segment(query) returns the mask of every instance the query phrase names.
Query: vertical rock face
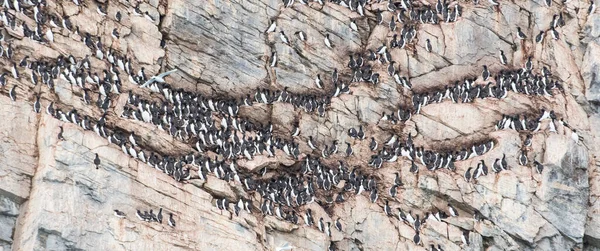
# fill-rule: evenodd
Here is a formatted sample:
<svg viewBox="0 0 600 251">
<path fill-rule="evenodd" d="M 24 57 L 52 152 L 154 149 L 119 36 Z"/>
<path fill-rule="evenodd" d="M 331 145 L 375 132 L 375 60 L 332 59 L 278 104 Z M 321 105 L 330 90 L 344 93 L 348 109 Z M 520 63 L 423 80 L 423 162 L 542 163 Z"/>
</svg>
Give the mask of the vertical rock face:
<svg viewBox="0 0 600 251">
<path fill-rule="evenodd" d="M 450 2 L 439 15 L 433 14 L 437 2 L 395 1 L 290 1 L 266 0 L 236 1 L 152 0 L 148 1 L 68 1 L 34 4 L 30 1 L 6 1 L 1 15 L 0 162 L 0 250 L 329 250 L 426 250 L 432 246 L 450 250 L 600 250 L 600 115 L 600 12 L 587 13 L 589 2 L 553 2 L 549 8 L 543 1 L 500 2 L 496 7 L 489 2 Z M 485 94 L 467 101 L 461 96 L 453 103 L 452 92 L 460 86 Z M 172 69 L 178 69 L 162 82 L 141 87 L 149 78 Z M 516 77 L 528 79 L 530 86 L 510 87 Z M 490 95 L 489 85 L 500 90 L 502 81 L 507 95 Z M 419 19 L 419 14 L 439 16 L 439 24 Z M 525 116 L 534 128 L 514 130 Z M 350 136 L 350 128 L 366 133 L 363 140 Z M 474 177 L 483 161 L 490 174 Z M 364 61 L 362 66 L 349 67 L 350 58 Z M 540 118 L 541 110 L 553 111 L 552 118 Z M 157 214 L 161 209 L 162 223 L 145 215 Z M 506 170 L 492 171 L 504 158 Z M 489 80 L 481 77 L 484 64 L 490 72 Z M 460 158 L 462 150 L 474 152 L 469 158 Z M 304 224 L 309 209 L 314 223 Z M 442 217 L 450 213 L 450 204 L 459 216 Z M 378 144 L 375 150 L 370 150 L 371 136 Z M 518 39 L 517 26 L 528 38 Z M 535 42 L 540 30 L 545 35 L 543 41 Z M 399 11 L 409 2 L 414 10 Z M 500 60 L 500 50 L 506 55 L 505 65 Z M 39 96 L 40 112 L 33 111 Z M 403 183 L 395 187 L 396 173 Z M 561 38 L 552 39 L 553 28 Z M 13 76 L 13 62 L 20 76 Z M 241 199 L 241 213 L 234 213 Z M 277 29 L 266 32 L 274 21 Z M 282 43 L 281 31 L 290 43 Z M 392 17 L 397 28 L 390 31 Z M 512 127 L 502 124 L 512 119 Z M 317 77 L 324 87 L 317 88 Z"/>
</svg>

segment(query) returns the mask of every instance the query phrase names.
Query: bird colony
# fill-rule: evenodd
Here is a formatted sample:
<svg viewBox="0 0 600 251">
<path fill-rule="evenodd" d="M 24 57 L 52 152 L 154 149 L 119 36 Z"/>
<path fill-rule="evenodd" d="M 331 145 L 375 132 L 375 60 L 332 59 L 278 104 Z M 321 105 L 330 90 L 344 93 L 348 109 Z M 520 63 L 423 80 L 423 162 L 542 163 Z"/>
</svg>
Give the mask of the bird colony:
<svg viewBox="0 0 600 251">
<path fill-rule="evenodd" d="M 536 135 L 557 135 L 580 147 L 585 141 L 577 129 L 569 124 L 563 111 L 556 111 L 549 106 L 556 98 L 568 95 L 568 84 L 559 81 L 552 69 L 531 54 L 519 61 L 506 59 L 512 51 L 497 50 L 495 70 L 480 64 L 476 75 L 468 75 L 440 86 L 419 86 L 413 83 L 409 72 L 402 72 L 397 53 L 437 54 L 444 45 L 418 36 L 418 30 L 432 25 L 452 30 L 452 23 L 460 21 L 465 11 L 482 7 L 499 13 L 504 3 L 498 0 L 480 1 L 342 0 L 295 0 L 271 1 L 281 13 L 300 7 L 316 9 L 341 8 L 348 14 L 347 33 L 362 33 L 367 26 L 386 30 L 381 41 L 364 43 L 359 49 L 337 57 L 347 58 L 347 66 L 318 74 L 304 80 L 311 87 L 303 93 L 273 84 L 251 90 L 239 83 L 237 92 L 246 93 L 239 96 L 215 95 L 181 87 L 173 78 L 186 73 L 162 61 L 161 71 L 151 72 L 138 65 L 131 51 L 122 51 L 112 45 L 122 39 L 117 28 L 111 32 L 112 40 L 108 41 L 79 30 L 80 24 L 53 10 L 48 0 L 3 0 L 0 16 L 1 93 L 15 102 L 25 99 L 35 113 L 60 121 L 61 126 L 55 131 L 59 146 L 69 140 L 67 130 L 92 131 L 88 136 L 101 138 L 155 175 L 165 175 L 186 186 L 202 184 L 212 179 L 221 180 L 234 189 L 233 196 L 213 192 L 211 202 L 222 216 L 268 218 L 298 227 L 315 229 L 322 233 L 320 238 L 328 240 L 328 250 L 343 250 L 348 239 L 331 237 L 338 232 L 343 234 L 356 222 L 336 216 L 334 210 L 352 199 L 371 204 L 391 221 L 410 230 L 411 249 L 444 250 L 468 250 L 477 234 L 474 226 L 490 221 L 489 214 L 454 199 L 441 196 L 424 208 L 412 206 L 416 180 L 423 174 L 464 181 L 464 186 L 476 187 L 482 179 L 493 180 L 506 173 L 529 169 L 534 177 L 540 177 L 546 172 L 542 146 Z M 541 104 L 514 114 L 503 114 L 497 122 L 475 136 L 465 135 L 464 140 L 432 143 L 427 141 L 414 118 L 421 116 L 425 107 L 442 104 L 450 109 L 461 109 L 461 104 L 485 104 L 499 106 L 512 96 L 522 96 Z M 340 125 L 342 133 L 328 137 L 319 136 L 316 130 L 303 130 L 300 117 L 311 116 L 316 120 L 337 115 L 330 110 L 333 103 L 353 94 L 357 88 L 375 91 L 384 83 L 389 84 L 398 95 L 398 100 L 380 99 L 376 102 L 392 108 L 378 115 L 378 123 L 360 122 L 358 126 Z M 308 46 L 325 55 L 335 48 L 347 47 L 347 41 L 325 31 L 318 35 L 284 25 L 276 16 L 259 32 L 273 49 L 263 59 L 266 67 L 273 73 L 287 60 L 274 47 L 285 46 L 295 51 Z M 144 221 L 146 225 L 163 224 L 178 232 L 178 215 L 159 206 L 129 205 L 133 210 L 115 208 L 109 213 L 124 221 Z M 521 27 L 514 28 L 514 47 L 529 43 L 544 46 L 562 39 L 561 28 L 568 9 L 555 14 L 550 24 L 542 24 L 543 30 Z M 62 3 L 95 10 L 100 19 L 120 21 L 126 17 L 155 22 L 161 18 L 141 9 L 137 1 L 120 1 L 128 10 L 108 14 L 107 1 L 73 0 Z M 57 58 L 20 53 L 13 40 L 28 40 L 52 48 L 56 36 L 62 36 L 74 44 L 81 44 L 88 50 L 83 58 L 74 57 L 66 50 Z M 120 128 L 118 121 L 153 128 L 153 133 L 167 135 L 192 150 L 159 149 L 148 143 L 149 137 L 137 131 Z M 285 103 L 295 114 L 286 126 L 247 116 L 252 109 L 263 108 Z M 455 226 L 462 233 L 454 242 L 427 236 L 429 225 L 445 222 L 451 224 L 457 218 L 470 219 L 471 223 Z M 72 97 L 90 108 L 82 112 L 62 101 L 55 93 L 56 85 L 65 85 L 82 95 Z M 91 154 L 89 172 L 107 172 L 102 150 Z M 490 134 L 495 131 L 515 131 L 519 136 L 515 142 L 500 142 Z M 499 144 L 518 144 L 517 151 L 503 152 L 497 149 Z M 545 0 L 545 6 L 564 5 L 562 1 Z M 168 37 L 162 37 L 160 46 L 168 50 Z M 596 15 L 593 1 L 587 10 L 588 15 Z M 278 250 L 289 250 L 296 248 L 288 244 Z"/>
</svg>

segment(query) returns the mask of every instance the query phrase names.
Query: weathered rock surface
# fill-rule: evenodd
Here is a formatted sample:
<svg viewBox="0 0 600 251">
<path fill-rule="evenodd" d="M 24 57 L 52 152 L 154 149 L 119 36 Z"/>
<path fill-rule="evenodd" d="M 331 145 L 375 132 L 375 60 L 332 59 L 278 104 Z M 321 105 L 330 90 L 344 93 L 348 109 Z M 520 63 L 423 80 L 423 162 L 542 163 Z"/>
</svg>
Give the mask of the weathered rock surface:
<svg viewBox="0 0 600 251">
<path fill-rule="evenodd" d="M 31 109 L 38 92 L 44 109 L 51 101 L 66 111 L 73 109 L 92 118 L 99 118 L 103 112 L 82 102 L 83 91 L 63 80 L 57 80 L 54 92 L 30 82 L 30 70 L 23 70 L 21 79 L 10 78 L 11 60 L 1 57 L 2 72 L 7 72 L 8 85 L 0 90 L 0 243 L 0 250 L 275 250 L 288 244 L 299 250 L 326 250 L 332 241 L 341 250 L 423 250 L 432 244 L 455 250 L 600 250 L 600 13 L 587 14 L 588 3 L 572 1 L 545 6 L 543 1 L 502 2 L 496 8 L 481 0 L 479 5 L 461 2 L 463 14 L 455 23 L 420 24 L 415 42 L 407 48 L 391 51 L 401 75 L 411 78 L 412 92 L 421 93 L 480 75 L 483 64 L 493 72 L 521 68 L 532 55 L 535 69 L 548 67 L 565 88 L 551 97 L 509 93 L 505 99 L 488 99 L 456 104 L 447 101 L 426 106 L 407 122 L 396 125 L 380 120 L 383 113 L 389 114 L 410 103 L 410 93 L 387 75 L 385 64 L 372 67 L 381 74 L 379 84 L 353 83 L 350 94 L 332 98 L 324 116 L 296 109 L 289 103 L 259 104 L 242 108 L 240 115 L 254 122 L 273 123 L 275 133 L 288 137 L 296 121 L 302 132 L 298 139 L 303 156 L 311 152 L 305 142 L 311 135 L 320 146 L 338 140 L 341 153 L 323 162 L 334 167 L 339 159 L 361 168 L 386 189 L 380 190 L 378 203 L 370 203 L 368 191 L 356 196 L 348 194 L 346 202 L 322 207 L 317 201 L 301 208 L 312 209 L 314 219 L 332 223 L 339 219 L 345 229 L 341 232 L 332 228 L 332 237 L 302 223 L 296 225 L 260 213 L 256 208 L 252 214 L 242 212 L 240 216 L 215 208 L 215 198 L 252 198 L 254 207 L 261 207 L 262 197 L 247 193 L 238 182 L 227 182 L 211 176 L 208 181 L 179 182 L 129 155 L 97 134 Z M 42 61 L 72 55 L 79 60 L 95 53 L 81 42 L 86 32 L 101 38 L 105 46 L 129 58 L 135 71 L 144 66 L 148 76 L 172 68 L 180 70 L 168 78 L 171 86 L 216 98 L 253 96 L 257 87 L 318 96 L 335 90 L 330 79 L 335 68 L 347 83 L 351 73 L 346 67 L 349 55 L 375 49 L 394 35 L 385 25 L 375 26 L 373 10 L 386 10 L 386 2 L 367 6 L 367 18 L 334 3 L 302 5 L 299 1 L 287 9 L 277 0 L 233 1 L 153 0 L 139 4 L 142 12 L 148 12 L 155 20 L 133 15 L 134 5 L 126 1 L 109 1 L 105 19 L 97 13 L 94 1 L 78 6 L 71 1 L 49 2 L 45 9 L 58 16 L 68 16 L 80 35 L 54 27 L 54 42 L 44 45 L 23 37 L 23 29 L 2 28 L 5 49 L 9 40 L 15 52 L 12 62 L 17 62 L 25 56 Z M 495 148 L 482 156 L 455 163 L 457 169 L 431 172 L 421 166 L 417 175 L 410 172 L 410 162 L 404 157 L 377 170 L 367 166 L 372 153 L 368 148 L 368 140 L 354 140 L 347 136 L 347 129 L 364 126 L 368 138 L 375 137 L 380 145 L 393 134 L 414 137 L 415 144 L 430 149 L 455 149 L 486 138 L 495 140 Z M 196 151 L 192 144 L 180 141 L 150 124 L 120 117 L 129 89 L 152 101 L 162 98 L 123 79 L 122 94 L 116 95 L 106 121 L 110 126 L 137 133 L 140 144 L 160 153 L 181 155 Z M 547 122 L 534 136 L 527 157 L 545 165 L 541 175 L 531 166 L 520 166 L 517 161 L 524 136 L 514 131 L 494 131 L 494 125 L 505 114 L 537 114 L 541 108 L 553 110 L 585 139 L 577 144 L 571 140 L 571 131 L 561 126 L 556 133 L 547 132 Z M 429 220 L 421 229 L 422 245 L 413 244 L 414 228 L 383 213 L 384 199 L 397 214 L 397 208 L 423 217 L 426 212 L 447 211 L 448 202 L 458 209 L 460 216 L 441 221 Z M 248 173 L 267 167 L 270 173 L 285 173 L 298 162 L 280 152 L 276 158 L 257 157 L 252 161 L 239 160 L 238 164 Z M 466 182 L 462 174 L 483 159 L 490 165 L 505 154 L 510 170 Z M 137 220 L 135 211 L 161 208 L 175 215 L 177 227 Z M 562 39 L 553 41 L 549 30 L 542 44 L 532 40 L 540 30 L 548 30 L 553 15 L 563 11 L 566 24 L 558 29 Z M 404 184 L 394 199 L 386 193 L 398 171 Z M 92 56 L 90 60 L 98 76 L 109 64 Z M 8 11 L 34 28 L 36 22 L 25 14 Z M 468 230 L 471 244 L 465 247 L 461 240 L 462 230 Z M 509 63 L 505 67 L 498 60 L 499 49 L 505 52 Z M 319 73 L 324 82 L 324 91 L 315 87 L 314 80 Z M 352 144 L 354 156 L 344 157 L 345 142 Z M 291 45 L 282 44 L 278 31 L 285 30 Z M 272 19 L 277 20 L 277 32 L 265 33 Z M 521 27 L 529 39 L 518 40 L 515 27 Z M 16 84 L 17 101 L 11 101 L 7 92 Z M 309 40 L 302 42 L 293 33 L 303 30 Z M 328 33 L 334 48 L 328 49 L 322 41 Z M 424 49 L 425 39 L 430 39 L 434 51 L 429 53 Z M 268 63 L 274 51 L 279 58 L 275 68 Z M 124 219 L 113 216 L 114 208 L 127 213 Z M 472 219 L 476 209 L 485 219 L 476 223 Z M 97 171 L 94 167 L 95 152 L 103 162 Z M 360 32 L 350 30 L 350 19 L 355 19 Z M 64 127 L 64 142 L 57 139 L 59 126 Z M 110 36 L 115 27 L 122 36 L 119 40 Z M 124 15 L 120 23 L 113 18 L 118 10 Z M 385 12 L 384 24 L 393 16 Z"/>
</svg>

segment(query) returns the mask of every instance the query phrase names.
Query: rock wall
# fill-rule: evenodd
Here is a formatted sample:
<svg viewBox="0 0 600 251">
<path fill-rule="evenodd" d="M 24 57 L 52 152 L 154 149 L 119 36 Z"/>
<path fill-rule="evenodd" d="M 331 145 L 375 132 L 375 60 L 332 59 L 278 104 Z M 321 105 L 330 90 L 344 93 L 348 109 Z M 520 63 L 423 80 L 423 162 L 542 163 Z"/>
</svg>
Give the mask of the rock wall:
<svg viewBox="0 0 600 251">
<path fill-rule="evenodd" d="M 312 1 L 308 3 L 272 0 L 233 1 L 153 0 L 145 2 L 84 0 L 35 3 L 5 3 L 2 16 L 15 21 L 1 22 L 2 68 L 7 84 L 0 90 L 0 216 L 0 250 L 288 250 L 326 250 L 334 246 L 341 250 L 423 250 L 433 245 L 448 250 L 600 250 L 600 166 L 599 162 L 600 106 L 600 13 L 588 13 L 589 1 L 552 2 L 549 8 L 544 1 L 492 2 L 447 2 L 453 12 L 459 4 L 461 15 L 451 22 L 429 23 L 409 20 L 410 11 L 402 12 L 404 21 L 393 32 L 388 24 L 401 10 L 390 12 L 387 1 Z M 242 182 L 219 179 L 211 172 L 202 180 L 202 164 L 190 163 L 191 179 L 181 182 L 151 166 L 150 151 L 163 156 L 215 156 L 214 148 L 198 153 L 196 136 L 184 137 L 180 126 L 176 134 L 135 117 L 128 92 L 159 106 L 165 99 L 163 92 L 139 87 L 138 71 L 142 69 L 148 77 L 170 69 L 179 70 L 165 78 L 172 90 L 184 90 L 212 100 L 234 100 L 240 105 L 235 117 L 263 126 L 272 123 L 272 136 L 298 144 L 298 159 L 277 148 L 275 158 L 257 154 L 251 160 L 235 157 Z M 267 183 L 280 177 L 304 177 L 300 171 L 309 156 L 320 156 L 325 145 L 331 146 L 335 139 L 340 151 L 320 161 L 335 171 L 339 161 L 377 184 L 378 200 L 371 202 L 372 189 L 355 196 L 355 190 L 345 193 L 345 202 L 332 202 L 348 181 L 342 181 L 331 191 L 322 191 L 315 176 L 314 202 L 291 207 L 278 203 L 274 206 L 299 217 L 298 225 L 261 210 L 270 197 L 243 185 L 245 178 Z M 506 97 L 454 103 L 448 99 L 413 108 L 414 97 L 431 95 L 466 78 L 483 87 L 503 72 L 525 68 L 530 56 L 537 75 L 546 67 L 562 88 L 551 89 L 551 95 L 529 95 L 509 91 Z M 392 135 L 428 150 L 452 152 L 491 140 L 495 146 L 479 157 L 452 161 L 455 169 L 428 170 L 417 160 L 419 172 L 411 172 L 412 162 L 405 156 L 376 168 L 369 165 L 374 155 L 380 157 L 385 143 Z M 348 68 L 349 55 L 367 57 L 369 50 L 375 51 L 385 43 L 399 75 L 411 81 L 409 90 L 387 73 L 388 62 L 368 62 L 379 75 L 378 82 L 352 81 L 357 72 Z M 504 115 L 526 115 L 536 121 L 541 109 L 556 112 L 557 120 L 544 119 L 538 132 L 494 129 Z M 145 151 L 147 159 L 134 158 L 92 128 L 103 120 L 110 132 L 136 132 L 136 151 Z M 53 84 L 32 82 L 32 62 L 52 68 L 60 56 L 68 63 L 72 55 L 77 69 L 69 76 L 69 67 L 59 68 Z M 438 221 L 429 216 L 419 229 L 421 241 L 415 244 L 415 225 L 399 219 L 398 208 L 414 217 L 442 211 L 449 214 L 448 203 L 457 209 L 459 215 Z M 468 181 L 463 178 L 465 171 L 484 160 L 489 167 L 505 155 L 509 169 Z M 85 78 L 120 76 L 120 94 L 100 95 L 100 85 Z M 91 123 L 86 129 L 45 111 L 52 101 L 54 108 L 88 117 Z M 292 102 L 261 101 L 260 95 L 281 96 L 283 92 L 300 95 L 300 107 Z M 402 48 L 391 48 L 390 42 L 412 28 L 402 25 L 413 23 L 415 37 Z M 135 212 L 163 209 L 163 223 L 139 220 Z M 394 123 L 381 117 L 397 114 L 399 107 L 413 113 L 409 120 Z M 243 210 L 237 217 L 233 208 L 240 198 L 252 202 L 251 214 Z M 435 9 L 436 1 L 407 2 L 417 10 Z M 553 16 L 561 13 L 565 23 L 555 28 L 561 38 L 552 39 Z M 394 198 L 388 193 L 397 172 L 403 183 Z M 349 137 L 348 129 L 364 127 L 365 140 Z M 331 224 L 331 237 L 317 229 L 320 219 Z M 316 225 L 306 226 L 302 217 L 310 209 Z M 302 108 L 312 97 L 323 111 Z M 92 103 L 110 101 L 107 110 L 85 101 L 89 95 Z M 225 198 L 232 203 L 226 211 L 215 206 Z M 493 76 L 484 81 L 480 74 L 485 64 Z M 332 97 L 342 84 L 349 85 L 349 92 Z M 524 149 L 530 163 L 520 166 L 518 159 Z M 376 152 L 369 149 L 371 136 L 380 144 Z M 36 95 L 40 96 L 41 112 L 34 112 Z M 219 126 L 223 126 L 224 114 L 213 115 Z M 310 136 L 319 149 L 314 151 L 306 144 Z M 17 80 L 11 73 L 14 62 L 21 75 Z M 318 74 L 325 87 L 319 90 L 314 83 Z M 174 214 L 175 228 L 166 224 L 170 213 Z M 279 31 L 286 33 L 290 45 L 282 43 Z M 546 31 L 542 42 L 534 41 L 540 30 Z M 544 165 L 541 174 L 536 172 L 534 160 Z M 274 19 L 277 24 L 276 32 L 266 32 Z M 499 62 L 500 50 L 506 54 L 507 64 Z M 331 78 L 335 71 L 341 79 L 335 86 Z M 469 246 L 461 241 L 464 231 L 468 232 Z M 517 27 L 521 28 L 527 39 L 518 39 Z M 532 135 L 530 147 L 523 147 L 527 135 Z M 328 49 L 323 40 L 327 34 L 333 47 Z M 26 55 L 30 66 L 17 66 Z M 353 155 L 346 157 L 346 143 L 352 147 Z M 307 41 L 299 40 L 296 31 L 304 32 Z M 125 218 L 115 217 L 115 209 L 127 214 Z M 243 106 L 246 95 L 255 104 Z M 582 139 L 572 140 L 573 128 Z M 386 202 L 394 215 L 385 214 Z M 556 132 L 550 132 L 550 123 L 556 124 Z M 432 52 L 427 52 L 426 41 L 430 41 Z M 95 168 L 96 153 L 102 162 Z M 72 22 L 72 28 L 65 27 L 64 20 Z M 290 136 L 297 126 L 301 134 Z M 353 31 L 350 25 L 354 20 L 358 31 Z M 338 220 L 344 230 L 334 229 Z M 16 101 L 10 98 L 15 85 Z M 118 58 L 129 66 L 119 67 Z M 81 66 L 89 59 L 90 69 Z M 376 23 L 379 12 L 384 22 Z M 96 57 L 99 47 L 104 57 Z M 361 4 L 364 16 L 356 9 Z"/>
</svg>

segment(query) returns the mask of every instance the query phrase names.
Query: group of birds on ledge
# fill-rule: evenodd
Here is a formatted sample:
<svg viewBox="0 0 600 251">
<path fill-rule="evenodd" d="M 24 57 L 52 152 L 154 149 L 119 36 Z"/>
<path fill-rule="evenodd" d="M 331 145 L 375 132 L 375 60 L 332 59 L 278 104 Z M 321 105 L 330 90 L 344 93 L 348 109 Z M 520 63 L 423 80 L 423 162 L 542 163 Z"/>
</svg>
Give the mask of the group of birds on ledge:
<svg viewBox="0 0 600 251">
<path fill-rule="evenodd" d="M 365 82 L 374 85 L 389 79 L 410 93 L 410 106 L 399 106 L 397 111 L 382 114 L 381 120 L 395 124 L 407 122 L 426 105 L 445 101 L 468 103 L 481 99 L 503 99 L 511 92 L 532 96 L 550 97 L 563 89 L 561 83 L 554 79 L 548 68 L 543 67 L 540 74 L 534 72 L 531 56 L 522 68 L 504 70 L 492 75 L 484 65 L 481 77 L 467 78 L 439 89 L 420 93 L 412 92 L 409 78 L 400 75 L 390 52 L 395 49 L 411 48 L 416 40 L 416 29 L 421 25 L 458 21 L 464 8 L 457 3 L 449 4 L 438 0 L 434 7 L 409 0 L 389 1 L 385 8 L 378 10 L 365 8 L 378 3 L 367 0 L 336 0 L 330 1 L 356 12 L 363 18 L 374 18 L 378 25 L 387 25 L 393 34 L 391 41 L 379 47 L 349 54 L 348 75 L 334 68 L 329 86 L 320 74 L 313 80 L 317 88 L 331 90 L 322 96 L 292 93 L 286 88 L 279 90 L 260 88 L 245 97 L 216 99 L 172 87 L 164 79 L 178 70 L 168 71 L 148 78 L 143 67 L 136 72 L 133 68 L 134 61 L 109 47 L 104 46 L 100 38 L 87 33 L 82 34 L 67 16 L 60 17 L 46 9 L 46 0 L 3 0 L 0 21 L 7 30 L 22 31 L 25 38 L 45 44 L 54 43 L 53 31 L 62 29 L 79 36 L 94 57 L 107 63 L 101 73 L 94 72 L 89 57 L 79 59 L 62 55 L 53 60 L 24 57 L 18 61 L 9 38 L 0 33 L 0 59 L 11 61 L 10 74 L 17 81 L 25 82 L 23 72 L 28 72 L 31 83 L 45 85 L 50 93 L 54 92 L 55 80 L 61 79 L 77 89 L 86 105 L 94 104 L 104 113 L 100 118 L 94 119 L 58 102 L 50 101 L 45 105 L 45 112 L 52 117 L 94 132 L 118 147 L 126 154 L 182 182 L 192 179 L 207 180 L 209 175 L 242 186 L 249 194 L 258 193 L 262 199 L 256 209 L 251 198 L 215 198 L 214 205 L 221 210 L 232 210 L 236 216 L 243 211 L 250 213 L 256 210 L 292 223 L 314 226 L 331 237 L 331 222 L 325 222 L 322 216 L 316 223 L 311 209 L 302 210 L 305 205 L 316 201 L 325 208 L 336 203 L 343 203 L 349 195 L 367 193 L 370 201 L 377 204 L 381 190 L 385 190 L 383 207 L 384 213 L 409 225 L 415 230 L 413 241 L 421 246 L 420 230 L 430 220 L 441 221 L 448 217 L 458 217 L 458 211 L 449 202 L 447 211 L 439 209 L 419 215 L 398 207 L 395 213 L 389 204 L 404 185 L 400 173 L 396 172 L 391 187 L 382 189 L 381 179 L 360 166 L 351 167 L 340 159 L 335 166 L 324 163 L 336 156 L 354 156 L 353 147 L 365 143 L 373 153 L 367 164 L 377 170 L 386 162 L 397 162 L 403 157 L 409 160 L 411 173 L 417 173 L 422 165 L 430 171 L 442 170 L 457 171 L 453 163 L 484 155 L 497 144 L 491 138 L 453 151 L 435 151 L 413 144 L 412 136 L 393 135 L 383 140 L 368 136 L 363 127 L 348 129 L 348 136 L 354 141 L 345 143 L 345 150 L 340 149 L 337 140 L 319 145 L 310 134 L 302 138 L 298 120 L 288 136 L 276 136 L 272 124 L 256 123 L 239 116 L 240 107 L 261 104 L 287 103 L 304 112 L 326 116 L 332 99 L 344 94 L 351 95 L 351 85 Z M 113 109 L 112 100 L 122 94 L 124 72 L 132 87 L 147 88 L 161 96 L 161 102 L 152 101 L 134 93 L 135 88 L 129 88 L 127 102 L 120 117 L 153 124 L 176 139 L 192 146 L 196 152 L 178 156 L 163 155 L 137 143 L 140 139 L 133 131 L 129 132 L 107 123 L 108 112 Z M 558 126 L 572 128 L 552 111 L 543 110 L 540 116 L 506 115 L 496 125 L 497 130 L 517 130 L 527 138 L 517 162 L 525 167 L 530 163 L 526 149 L 531 146 L 531 135 L 541 130 L 542 124 L 548 121 L 547 131 L 555 132 Z M 257 172 L 249 171 L 238 166 L 238 159 L 252 160 L 258 156 L 274 157 L 281 154 L 298 161 L 296 166 L 271 172 L 264 168 Z M 469 167 L 463 175 L 467 182 L 473 182 L 492 171 L 496 173 L 510 169 L 505 154 L 490 164 L 481 159 L 476 168 Z M 142 221 L 162 223 L 162 207 L 158 213 L 137 210 L 136 215 Z M 278 29 L 281 42 L 290 46 L 290 39 L 273 18 L 266 32 L 267 36 Z M 109 18 L 105 4 L 97 3 L 98 15 L 120 22 L 126 13 L 119 12 Z M 560 39 L 556 28 L 564 25 L 562 12 L 556 15 L 549 29 L 554 39 Z M 154 21 L 147 11 L 142 12 L 138 4 L 127 14 Z M 16 19 L 17 13 L 25 14 L 36 22 L 33 29 Z M 42 112 L 42 99 L 39 92 L 33 96 L 33 108 L 36 113 Z M 324 43 L 328 49 L 342 43 L 326 33 Z M 310 4 L 305 0 L 283 0 L 284 7 L 300 4 Z M 271 67 L 277 67 L 277 53 L 273 52 L 266 63 Z M 8 73 L 2 72 L 0 78 L 2 88 L 9 83 Z M 469 230 L 463 229 L 463 245 L 470 245 Z M 349 29 L 358 33 L 357 19 L 350 19 Z M 13 101 L 17 100 L 16 84 L 7 93 Z M 499 51 L 501 65 L 509 65 L 504 52 Z M 339 231 L 344 230 L 339 217 L 332 225 Z M 533 164 L 538 173 L 543 171 L 543 165 L 535 159 Z M 97 169 L 102 165 L 100 157 L 96 154 L 93 163 Z M 519 27 L 516 33 L 519 40 L 528 38 Z M 302 41 L 309 39 L 303 31 L 294 33 Z M 168 225 L 176 227 L 173 213 L 169 213 Z M 571 138 L 578 143 L 581 139 L 573 128 Z M 475 209 L 474 218 L 478 221 L 486 218 Z M 427 52 L 435 52 L 427 39 L 424 46 Z M 311 150 L 307 153 L 300 153 L 301 142 Z M 124 211 L 114 210 L 116 217 L 126 218 Z M 430 250 L 444 250 L 440 245 L 430 244 Z M 534 41 L 541 42 L 545 33 L 541 31 Z M 116 28 L 111 35 L 117 41 L 119 34 Z M 64 141 L 62 125 L 57 137 Z M 592 3 L 588 13 L 594 13 L 596 6 Z M 397 35 L 396 24 L 404 24 Z M 379 76 L 382 68 L 389 77 Z M 489 0 L 491 5 L 498 6 L 496 0 Z M 331 241 L 330 250 L 335 250 L 335 243 Z M 161 40 L 161 47 L 165 47 L 167 41 Z M 76 0 L 72 0 L 75 5 L 84 5 Z"/>
</svg>

